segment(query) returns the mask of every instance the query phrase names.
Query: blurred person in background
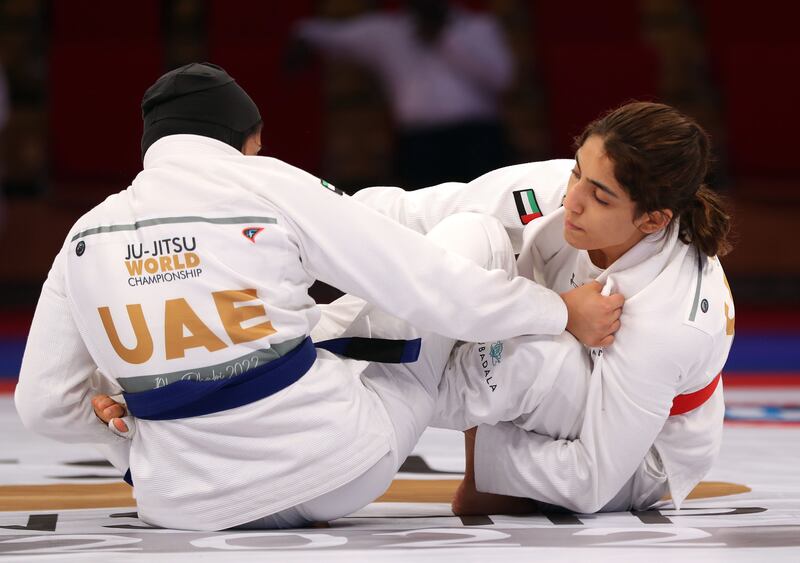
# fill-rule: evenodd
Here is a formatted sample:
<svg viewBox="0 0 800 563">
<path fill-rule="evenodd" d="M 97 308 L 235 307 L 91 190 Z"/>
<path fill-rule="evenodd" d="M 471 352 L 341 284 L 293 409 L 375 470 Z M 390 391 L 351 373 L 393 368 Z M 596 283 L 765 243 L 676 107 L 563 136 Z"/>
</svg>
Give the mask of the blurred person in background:
<svg viewBox="0 0 800 563">
<path fill-rule="evenodd" d="M 295 31 L 296 43 L 290 50 L 290 59 L 301 60 L 308 45 L 324 55 L 360 63 L 375 73 L 383 84 L 397 129 L 395 173 L 403 188 L 414 189 L 447 181 L 469 181 L 486 172 L 508 164 L 509 151 L 500 113 L 500 97 L 513 80 L 513 61 L 498 22 L 489 14 L 472 13 L 443 0 L 410 0 L 405 10 L 398 12 L 376 12 L 344 20 L 311 19 L 300 22 Z"/>
</svg>

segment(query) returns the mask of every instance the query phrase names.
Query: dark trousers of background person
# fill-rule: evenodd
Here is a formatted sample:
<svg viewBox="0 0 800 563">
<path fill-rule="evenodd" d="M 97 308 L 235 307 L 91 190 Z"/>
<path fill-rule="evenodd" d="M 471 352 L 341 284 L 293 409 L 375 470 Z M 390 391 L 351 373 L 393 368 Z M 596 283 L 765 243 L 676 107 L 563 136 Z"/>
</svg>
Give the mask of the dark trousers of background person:
<svg viewBox="0 0 800 563">
<path fill-rule="evenodd" d="M 450 181 L 468 182 L 489 171 L 509 164 L 510 153 L 503 126 L 497 121 L 470 121 L 442 126 L 413 128 L 401 130 L 398 135 L 396 153 L 396 172 L 403 188 L 411 190 Z"/>
</svg>

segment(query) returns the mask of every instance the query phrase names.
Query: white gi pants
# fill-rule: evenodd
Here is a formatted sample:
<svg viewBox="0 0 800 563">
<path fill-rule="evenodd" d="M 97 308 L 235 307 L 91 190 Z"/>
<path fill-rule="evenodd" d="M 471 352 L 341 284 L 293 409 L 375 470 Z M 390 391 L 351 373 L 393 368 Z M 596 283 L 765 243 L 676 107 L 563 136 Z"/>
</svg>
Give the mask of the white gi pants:
<svg viewBox="0 0 800 563">
<path fill-rule="evenodd" d="M 437 404 L 438 386 L 455 341 L 441 336 L 416 329 L 356 298 L 346 296 L 324 308 L 322 324 L 326 316 L 337 318 L 344 323 L 351 321 L 354 310 L 357 317 L 346 335 L 402 339 L 422 338 L 422 347 L 418 361 L 408 364 L 393 364 L 371 363 L 361 374 L 362 383 L 377 395 L 394 427 L 394 434 L 390 451 L 370 469 L 349 483 L 312 500 L 251 522 L 238 528 L 263 529 L 300 527 L 316 522 L 327 521 L 345 516 L 367 505 L 378 497 L 388 488 L 401 464 L 411 452 L 425 429 L 433 418 Z M 427 234 L 428 238 L 438 245 L 472 260 L 487 269 L 504 269 L 510 277 L 516 275 L 515 257 L 508 237 L 500 222 L 491 217 L 473 213 L 460 213 L 446 218 Z"/>
</svg>

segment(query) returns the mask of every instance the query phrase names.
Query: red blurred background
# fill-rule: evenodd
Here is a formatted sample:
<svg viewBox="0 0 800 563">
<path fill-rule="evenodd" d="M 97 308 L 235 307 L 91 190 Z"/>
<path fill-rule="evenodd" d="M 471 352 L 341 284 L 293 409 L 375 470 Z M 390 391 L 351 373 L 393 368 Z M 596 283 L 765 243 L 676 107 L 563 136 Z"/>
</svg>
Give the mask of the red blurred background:
<svg viewBox="0 0 800 563">
<path fill-rule="evenodd" d="M 5 213 L 0 238 L 0 307 L 5 313 L 31 311 L 50 264 L 74 220 L 109 194 L 125 188 L 140 168 L 141 119 L 139 105 L 143 91 L 163 72 L 187 62 L 205 60 L 224 66 L 255 99 L 264 117 L 264 152 L 317 174 L 350 191 L 372 184 L 392 184 L 393 130 L 384 95 L 373 76 L 358 67 L 342 63 L 317 63 L 298 72 L 288 72 L 283 61 L 293 22 L 307 16 L 348 17 L 373 9 L 397 9 L 403 1 L 333 0 L 275 2 L 252 0 L 139 0 L 135 2 L 0 0 L 0 60 L 9 86 L 10 114 L 0 140 Z M 796 249 L 795 218 L 800 207 L 800 158 L 796 153 L 799 119 L 800 83 L 795 76 L 800 56 L 800 36 L 794 27 L 800 13 L 799 3 L 766 0 L 743 9 L 722 0 L 617 0 L 610 2 L 531 0 L 474 0 L 459 3 L 495 14 L 502 24 L 518 65 L 516 83 L 504 99 L 504 116 L 514 150 L 514 162 L 572 156 L 571 137 L 600 112 L 634 98 L 668 102 L 696 118 L 712 135 L 717 150 L 712 185 L 729 196 L 735 209 L 737 246 L 724 261 L 738 304 L 763 309 L 797 308 L 800 300 L 800 252 Z"/>
</svg>

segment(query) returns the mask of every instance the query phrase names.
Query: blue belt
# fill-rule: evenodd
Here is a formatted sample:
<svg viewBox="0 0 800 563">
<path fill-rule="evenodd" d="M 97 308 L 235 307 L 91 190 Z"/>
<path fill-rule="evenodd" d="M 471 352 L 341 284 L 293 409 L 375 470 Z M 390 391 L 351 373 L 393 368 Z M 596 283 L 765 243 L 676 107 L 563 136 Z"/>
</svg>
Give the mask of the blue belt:
<svg viewBox="0 0 800 563">
<path fill-rule="evenodd" d="M 132 393 L 123 393 L 129 413 L 138 418 L 149 420 L 169 420 L 199 416 L 231 409 L 260 400 L 290 386 L 301 378 L 311 367 L 316 359 L 316 348 L 322 348 L 337 354 L 357 359 L 385 363 L 411 363 L 418 359 L 422 339 L 407 340 L 391 340 L 354 337 L 328 340 L 315 343 L 308 336 L 301 344 L 283 356 L 239 375 L 214 381 L 178 381 L 156 389 Z M 130 468 L 123 478 L 128 484 L 133 485 Z"/>
<path fill-rule="evenodd" d="M 407 340 L 393 340 L 376 338 L 346 337 L 316 342 L 315 346 L 341 356 L 356 359 L 382 363 L 411 363 L 417 361 L 421 347 L 421 339 Z"/>
<path fill-rule="evenodd" d="M 170 420 L 204 415 L 231 409 L 251 403 L 271 395 L 291 385 L 302 377 L 311 367 L 316 359 L 316 348 L 321 348 L 351 358 L 384 363 L 408 363 L 417 361 L 421 346 L 421 339 L 407 341 L 363 338 L 343 338 L 323 341 L 314 344 L 308 336 L 302 343 L 282 357 L 233 377 L 211 381 L 178 381 L 162 387 L 145 391 L 123 394 L 129 412 L 135 417 L 148 420 Z"/>
</svg>

